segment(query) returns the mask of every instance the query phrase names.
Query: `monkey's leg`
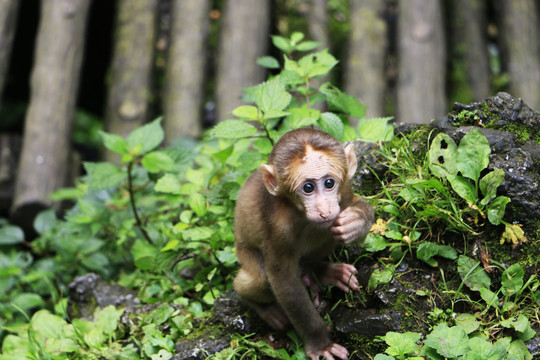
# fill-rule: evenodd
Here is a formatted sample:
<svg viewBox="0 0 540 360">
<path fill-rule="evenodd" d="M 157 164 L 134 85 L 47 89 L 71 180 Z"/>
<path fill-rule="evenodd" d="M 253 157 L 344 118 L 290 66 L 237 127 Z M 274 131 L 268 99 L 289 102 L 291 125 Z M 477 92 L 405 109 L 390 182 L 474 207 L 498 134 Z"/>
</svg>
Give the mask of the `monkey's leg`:
<svg viewBox="0 0 540 360">
<path fill-rule="evenodd" d="M 277 302 L 264 273 L 251 269 L 251 272 L 243 267 L 236 276 L 234 283 L 234 288 L 247 304 L 255 310 L 260 317 L 272 327 L 278 330 L 282 330 L 286 329 L 290 322 L 287 316 L 281 306 Z"/>
</svg>

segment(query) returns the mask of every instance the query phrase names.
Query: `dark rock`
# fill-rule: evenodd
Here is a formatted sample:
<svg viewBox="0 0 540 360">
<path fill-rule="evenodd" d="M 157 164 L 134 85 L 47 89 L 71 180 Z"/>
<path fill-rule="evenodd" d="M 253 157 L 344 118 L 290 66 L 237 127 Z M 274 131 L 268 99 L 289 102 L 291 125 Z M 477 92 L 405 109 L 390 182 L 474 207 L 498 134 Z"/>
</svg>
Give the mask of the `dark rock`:
<svg viewBox="0 0 540 360">
<path fill-rule="evenodd" d="M 91 319 L 96 308 L 103 308 L 109 305 L 128 307 L 133 307 L 139 305 L 139 301 L 136 292 L 116 284 L 109 284 L 103 281 L 100 276 L 94 273 L 89 273 L 74 279 L 69 286 L 69 294 L 68 315 L 73 318 L 78 317 Z"/>
<path fill-rule="evenodd" d="M 540 336 L 535 336 L 535 337 L 528 341 L 526 343 L 528 349 L 533 358 L 536 359 L 540 358 Z"/>
<path fill-rule="evenodd" d="M 175 360 L 200 360 L 208 358 L 208 355 L 216 353 L 230 346 L 230 336 L 226 335 L 222 335 L 216 336 L 210 333 L 208 333 L 198 338 L 191 340 L 185 340 L 179 341 L 176 345 L 176 353 L 172 359 Z"/>
<path fill-rule="evenodd" d="M 402 314 L 399 312 L 390 310 L 383 313 L 378 313 L 371 309 L 348 309 L 338 313 L 338 314 L 333 317 L 334 327 L 337 332 L 347 335 L 355 334 L 372 338 L 379 335 L 383 335 L 390 331 L 400 331 Z"/>
<path fill-rule="evenodd" d="M 219 296 L 214 303 L 212 321 L 222 323 L 229 331 L 243 334 L 247 334 L 253 331 L 254 327 L 250 318 L 246 315 L 248 308 L 237 293 L 232 290 L 230 290 Z"/>
</svg>

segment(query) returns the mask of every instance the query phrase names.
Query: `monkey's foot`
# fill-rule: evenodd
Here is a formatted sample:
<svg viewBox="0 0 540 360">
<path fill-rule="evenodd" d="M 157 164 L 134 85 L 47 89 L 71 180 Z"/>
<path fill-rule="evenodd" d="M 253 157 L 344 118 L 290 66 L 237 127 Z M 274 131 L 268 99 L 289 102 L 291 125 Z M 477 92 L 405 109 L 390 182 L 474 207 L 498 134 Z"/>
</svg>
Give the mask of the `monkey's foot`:
<svg viewBox="0 0 540 360">
<path fill-rule="evenodd" d="M 317 350 L 310 350 L 306 349 L 307 354 L 311 360 L 318 360 L 321 356 L 328 360 L 335 360 L 334 356 L 340 359 L 344 360 L 348 359 L 349 354 L 346 348 L 336 343 L 331 343 L 323 349 Z"/>
<path fill-rule="evenodd" d="M 326 271 L 323 275 L 320 280 L 322 285 L 331 285 L 336 286 L 347 293 L 351 290 L 359 290 L 359 282 L 355 275 L 357 272 L 356 268 L 352 265 L 348 264 L 329 264 Z"/>
<path fill-rule="evenodd" d="M 254 306 L 257 313 L 266 323 L 276 330 L 282 331 L 286 329 L 290 324 L 290 322 L 282 307 L 276 302 L 268 305 L 258 305 Z"/>
</svg>

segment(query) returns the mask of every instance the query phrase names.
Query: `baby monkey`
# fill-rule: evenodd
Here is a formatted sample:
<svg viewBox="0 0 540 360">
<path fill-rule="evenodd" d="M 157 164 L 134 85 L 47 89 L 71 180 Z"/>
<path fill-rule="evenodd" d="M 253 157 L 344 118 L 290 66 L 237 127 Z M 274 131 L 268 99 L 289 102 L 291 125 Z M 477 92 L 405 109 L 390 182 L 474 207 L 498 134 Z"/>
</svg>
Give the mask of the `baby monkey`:
<svg viewBox="0 0 540 360">
<path fill-rule="evenodd" d="M 329 339 L 329 330 L 318 313 L 306 287 L 318 292 L 318 286 L 312 279 L 317 278 L 322 286 L 334 285 L 346 292 L 358 289 L 359 283 L 355 276 L 356 270 L 351 264 L 328 264 L 328 256 L 339 243 L 347 244 L 357 239 L 364 239 L 371 227 L 374 216 L 371 206 L 364 200 L 353 193 L 350 181 L 358 166 L 353 143 L 345 147 L 331 135 L 315 129 L 303 128 L 285 133 L 275 145 L 268 159 L 268 164 L 264 164 L 248 178 L 240 192 L 235 212 L 235 227 L 236 249 L 241 268 L 234 281 L 234 287 L 243 299 L 273 328 L 282 330 L 291 324 L 303 339 L 308 356 L 313 359 L 323 356 L 331 360 L 336 358 L 345 359 L 349 356 L 347 349 Z"/>
</svg>

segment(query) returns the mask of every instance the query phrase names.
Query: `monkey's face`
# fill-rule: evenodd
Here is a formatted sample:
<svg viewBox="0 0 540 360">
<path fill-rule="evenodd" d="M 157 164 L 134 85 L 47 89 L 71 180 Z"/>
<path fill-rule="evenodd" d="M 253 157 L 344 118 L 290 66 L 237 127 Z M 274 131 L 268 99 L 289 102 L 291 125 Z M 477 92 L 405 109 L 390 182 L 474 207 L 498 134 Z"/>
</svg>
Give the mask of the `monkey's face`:
<svg viewBox="0 0 540 360">
<path fill-rule="evenodd" d="M 327 227 L 331 226 L 334 221 L 340 213 L 340 190 L 344 177 L 343 170 L 343 166 L 337 166 L 336 159 L 332 158 L 327 153 L 310 149 L 303 158 L 296 161 L 291 169 L 291 177 L 292 181 L 290 185 L 298 202 L 299 207 L 304 211 L 306 218 L 310 221 Z"/>
</svg>

